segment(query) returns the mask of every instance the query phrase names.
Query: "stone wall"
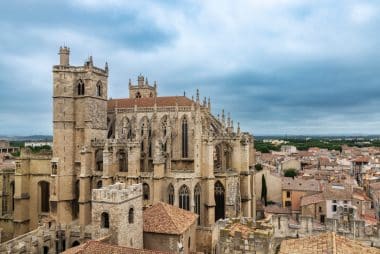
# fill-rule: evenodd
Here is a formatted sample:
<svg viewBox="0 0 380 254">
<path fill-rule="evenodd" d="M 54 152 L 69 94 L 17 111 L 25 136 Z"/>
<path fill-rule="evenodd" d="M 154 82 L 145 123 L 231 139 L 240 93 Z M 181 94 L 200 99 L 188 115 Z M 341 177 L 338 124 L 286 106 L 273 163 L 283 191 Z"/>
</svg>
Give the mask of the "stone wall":
<svg viewBox="0 0 380 254">
<path fill-rule="evenodd" d="M 218 221 L 219 233 L 219 239 L 217 244 L 217 248 L 216 252 L 222 254 L 232 253 L 251 254 L 270 254 L 274 252 L 272 241 L 273 231 L 273 226 L 265 221 L 256 222 L 249 218 L 243 218 L 239 219 L 230 219 L 222 220 Z"/>
<path fill-rule="evenodd" d="M 21 253 L 36 254 L 45 253 L 45 251 L 50 254 L 55 254 L 59 248 L 62 251 L 91 239 L 91 227 L 82 227 L 70 225 L 53 225 L 45 224 L 34 230 L 5 242 L 0 245 L 0 253 L 23 254 Z"/>
<path fill-rule="evenodd" d="M 142 184 L 135 184 L 127 187 L 125 183 L 116 183 L 116 184 L 101 188 L 92 190 L 92 224 L 94 229 L 93 234 L 93 238 L 96 239 L 111 235 L 110 239 L 111 243 L 135 248 L 143 248 L 143 222 L 142 207 L 143 203 L 142 198 Z M 107 212 L 109 220 L 109 226 L 105 227 L 102 223 L 102 214 Z M 133 210 L 133 221 L 129 221 L 129 214 L 132 208 Z"/>
<path fill-rule="evenodd" d="M 261 198 L 262 184 L 262 175 L 266 176 L 265 177 L 267 189 L 267 200 L 270 201 L 281 203 L 282 199 L 281 197 L 282 189 L 282 180 L 280 176 L 275 175 L 270 172 L 270 170 L 265 167 L 264 169 L 260 171 L 256 171 L 254 175 L 255 184 L 254 184 L 256 197 Z"/>
<path fill-rule="evenodd" d="M 380 229 L 379 225 L 365 225 L 365 222 L 358 220 L 343 222 L 337 219 L 326 219 L 325 224 L 321 225 L 315 220 L 307 216 L 300 216 L 298 221 L 293 220 L 290 216 L 284 215 L 272 215 L 270 219 L 275 229 L 274 238 L 278 239 L 293 238 L 304 237 L 329 231 L 331 232 L 335 232 L 340 235 L 363 242 L 365 244 L 380 247 Z"/>
</svg>

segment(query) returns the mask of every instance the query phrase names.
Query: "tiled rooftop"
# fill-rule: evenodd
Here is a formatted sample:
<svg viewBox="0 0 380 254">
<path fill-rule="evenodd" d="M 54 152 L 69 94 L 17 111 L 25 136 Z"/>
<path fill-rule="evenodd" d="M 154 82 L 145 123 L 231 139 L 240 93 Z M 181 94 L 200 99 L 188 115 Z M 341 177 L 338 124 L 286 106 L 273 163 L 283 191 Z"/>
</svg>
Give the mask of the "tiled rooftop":
<svg viewBox="0 0 380 254">
<path fill-rule="evenodd" d="M 152 250 L 138 249 L 126 247 L 114 245 L 94 240 L 91 240 L 87 242 L 78 246 L 71 248 L 63 252 L 62 254 L 106 254 L 104 253 L 111 254 L 170 254 L 167 252 L 156 251 Z"/>
<path fill-rule="evenodd" d="M 167 234 L 174 234 L 179 235 L 185 232 L 196 220 L 198 215 L 192 212 L 185 210 L 179 208 L 162 202 L 159 202 L 148 208 L 143 212 L 144 224 L 144 232 L 149 232 Z"/>
<path fill-rule="evenodd" d="M 298 178 L 284 177 L 282 181 L 282 189 L 284 190 L 303 191 L 316 191 L 314 192 L 320 191 L 320 186 L 318 181 L 313 179 L 307 180 Z"/>
<path fill-rule="evenodd" d="M 192 100 L 184 96 L 168 96 L 166 97 L 158 97 L 136 98 L 113 99 L 108 100 L 108 109 L 121 108 L 132 108 L 136 105 L 138 107 L 154 107 L 155 103 L 157 107 L 177 106 L 175 105 L 182 106 L 191 106 L 193 102 Z"/>
<path fill-rule="evenodd" d="M 330 232 L 298 239 L 284 240 L 281 244 L 279 254 L 317 254 L 321 253 L 342 254 L 358 254 L 362 253 L 371 254 L 380 253 L 380 249 L 365 246 L 361 243 L 357 241 L 346 238 L 342 236 L 337 235 L 333 232 Z"/>
<path fill-rule="evenodd" d="M 301 200 L 301 206 L 303 206 L 317 203 L 321 202 L 325 200 L 322 193 L 318 193 L 316 194 L 315 194 L 307 196 L 303 196 Z"/>
</svg>

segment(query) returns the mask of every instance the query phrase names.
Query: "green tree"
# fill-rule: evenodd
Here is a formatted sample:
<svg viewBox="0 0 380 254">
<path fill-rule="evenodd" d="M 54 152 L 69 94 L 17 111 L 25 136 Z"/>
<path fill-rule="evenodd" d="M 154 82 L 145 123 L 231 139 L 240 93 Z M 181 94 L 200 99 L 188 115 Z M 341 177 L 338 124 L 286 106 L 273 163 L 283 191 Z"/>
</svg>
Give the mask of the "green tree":
<svg viewBox="0 0 380 254">
<path fill-rule="evenodd" d="M 255 164 L 255 170 L 257 171 L 261 171 L 263 168 L 261 164 L 260 163 L 256 163 L 258 164 Z"/>
<path fill-rule="evenodd" d="M 284 171 L 284 176 L 286 177 L 290 177 L 295 178 L 293 177 L 297 176 L 297 172 L 296 169 L 290 168 L 292 169 L 288 169 Z"/>
<path fill-rule="evenodd" d="M 262 185 L 261 196 L 261 200 L 263 200 L 266 207 L 267 205 L 267 191 L 266 180 L 264 174 L 262 176 Z"/>
</svg>

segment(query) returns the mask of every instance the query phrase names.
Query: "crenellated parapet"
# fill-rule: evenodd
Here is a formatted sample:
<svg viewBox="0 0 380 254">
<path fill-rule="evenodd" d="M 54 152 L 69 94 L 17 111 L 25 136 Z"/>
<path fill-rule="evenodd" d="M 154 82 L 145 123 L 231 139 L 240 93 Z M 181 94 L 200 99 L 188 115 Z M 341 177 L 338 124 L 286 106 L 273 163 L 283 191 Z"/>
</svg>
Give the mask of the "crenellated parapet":
<svg viewBox="0 0 380 254">
<path fill-rule="evenodd" d="M 125 202 L 142 196 L 142 184 L 135 184 L 128 186 L 124 183 L 116 183 L 116 184 L 101 188 L 102 189 L 93 189 L 92 192 L 92 202 L 96 202 L 115 203 L 115 204 Z"/>
</svg>

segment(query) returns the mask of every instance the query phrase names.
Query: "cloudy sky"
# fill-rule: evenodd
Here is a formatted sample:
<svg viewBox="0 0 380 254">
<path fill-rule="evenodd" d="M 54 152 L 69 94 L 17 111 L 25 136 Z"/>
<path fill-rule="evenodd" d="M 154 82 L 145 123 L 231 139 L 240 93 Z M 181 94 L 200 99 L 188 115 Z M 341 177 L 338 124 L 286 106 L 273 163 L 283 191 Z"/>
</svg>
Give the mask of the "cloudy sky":
<svg viewBox="0 0 380 254">
<path fill-rule="evenodd" d="M 241 122 L 241 126 L 256 135 L 271 134 L 380 134 L 380 1 L 282 0 L 223 1 L 219 0 L 175 1 L 74 0 L 70 1 L 0 1 L 0 134 L 14 135 L 51 134 L 52 105 L 52 86 L 51 67 L 59 61 L 57 53 L 60 45 L 68 45 L 71 49 L 71 63 L 80 66 L 89 55 L 93 55 L 95 64 L 102 67 L 107 60 L 110 67 L 110 97 L 128 97 L 128 79 L 136 80 L 139 73 L 147 76 L 150 81 L 157 80 L 160 95 L 182 95 L 185 90 L 190 97 L 198 87 L 202 96 L 210 96 L 214 113 L 219 113 L 223 109 L 230 112 L 235 122 Z"/>
</svg>

